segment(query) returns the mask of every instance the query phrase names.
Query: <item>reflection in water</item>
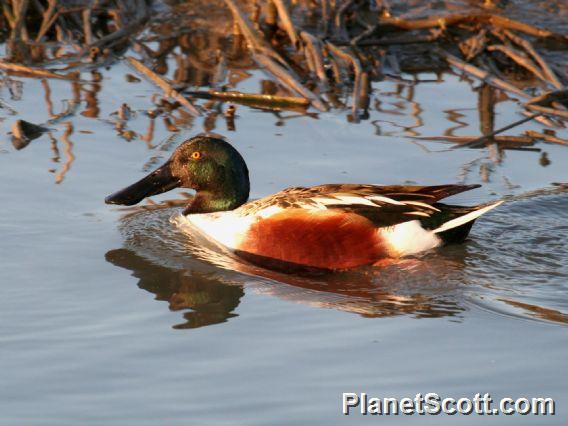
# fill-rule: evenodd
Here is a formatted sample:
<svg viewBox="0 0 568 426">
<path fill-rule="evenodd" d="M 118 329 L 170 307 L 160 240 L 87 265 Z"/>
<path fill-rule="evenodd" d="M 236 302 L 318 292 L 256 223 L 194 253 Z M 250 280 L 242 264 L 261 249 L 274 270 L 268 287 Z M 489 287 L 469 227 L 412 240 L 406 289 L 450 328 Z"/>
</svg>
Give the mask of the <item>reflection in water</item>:
<svg viewBox="0 0 568 426">
<path fill-rule="evenodd" d="M 172 311 L 187 310 L 183 315 L 186 322 L 173 327 L 180 329 L 193 328 L 222 323 L 235 316 L 234 311 L 244 293 L 242 287 L 221 284 L 213 274 L 209 276 L 183 270 L 178 270 L 155 264 L 127 249 L 117 249 L 106 252 L 105 259 L 114 265 L 133 271 L 133 277 L 139 278 L 138 287 L 156 295 L 156 300 L 167 301 Z"/>
<path fill-rule="evenodd" d="M 519 308 L 525 312 L 526 314 L 535 318 L 542 319 L 553 322 L 568 324 L 568 314 L 556 310 L 544 308 L 540 306 L 537 306 L 512 300 L 502 299 L 498 299 L 505 303 L 514 307 Z"/>
<path fill-rule="evenodd" d="M 59 184 L 64 181 L 66 174 L 70 171 L 71 166 L 75 159 L 73 152 L 73 143 L 69 138 L 73 132 L 74 128 L 71 122 L 67 122 L 66 125 L 65 131 L 61 139 L 63 143 L 64 147 L 65 161 L 60 171 L 56 173 L 55 178 L 55 183 Z"/>
</svg>

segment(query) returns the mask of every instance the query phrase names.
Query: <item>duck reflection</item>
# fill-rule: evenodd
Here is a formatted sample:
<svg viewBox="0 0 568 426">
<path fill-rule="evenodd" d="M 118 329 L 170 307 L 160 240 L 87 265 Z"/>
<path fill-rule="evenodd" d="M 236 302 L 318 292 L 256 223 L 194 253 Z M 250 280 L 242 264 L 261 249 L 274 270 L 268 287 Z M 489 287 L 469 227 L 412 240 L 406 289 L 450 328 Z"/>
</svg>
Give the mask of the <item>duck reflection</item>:
<svg viewBox="0 0 568 426">
<path fill-rule="evenodd" d="M 134 277 L 139 279 L 138 284 L 140 288 L 156 295 L 156 300 L 167 301 L 171 311 L 186 311 L 183 315 L 185 322 L 174 326 L 177 329 L 189 329 L 222 323 L 233 317 L 237 316 L 234 312 L 244 294 L 242 287 L 222 284 L 211 277 L 197 273 L 160 266 L 149 261 L 130 250 L 122 248 L 107 252 L 105 257 L 107 261 L 115 265 L 132 271 Z"/>
<path fill-rule="evenodd" d="M 105 259 L 115 265 L 132 271 L 132 275 L 137 278 L 139 287 L 156 295 L 156 299 L 167 301 L 171 310 L 191 310 L 184 313 L 185 323 L 177 325 L 173 328 L 195 328 L 224 322 L 236 316 L 234 312 L 246 291 L 268 295 L 284 300 L 320 308 L 333 309 L 357 314 L 370 318 L 389 317 L 402 315 L 420 318 L 452 317 L 459 321 L 465 308 L 460 305 L 460 279 L 450 280 L 452 274 L 460 275 L 464 256 L 460 247 L 455 249 L 460 252 L 444 257 L 434 255 L 434 259 L 417 259 L 403 260 L 381 268 L 364 268 L 353 271 L 320 275 L 301 276 L 284 274 L 261 268 L 221 252 L 216 247 L 210 247 L 197 236 L 184 235 L 169 223 L 169 217 L 176 209 L 155 206 L 139 209 L 122 218 L 121 231 L 125 237 L 125 248 L 108 251 Z"/>
</svg>

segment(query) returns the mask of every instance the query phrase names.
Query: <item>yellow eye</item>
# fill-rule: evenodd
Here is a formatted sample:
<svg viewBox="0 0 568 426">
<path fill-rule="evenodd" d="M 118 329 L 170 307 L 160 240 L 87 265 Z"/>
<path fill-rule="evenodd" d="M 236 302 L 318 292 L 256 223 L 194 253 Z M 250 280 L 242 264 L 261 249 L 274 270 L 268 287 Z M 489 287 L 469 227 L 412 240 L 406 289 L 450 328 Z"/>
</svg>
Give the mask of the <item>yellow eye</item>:
<svg viewBox="0 0 568 426">
<path fill-rule="evenodd" d="M 201 153 L 198 151 L 196 151 L 192 153 L 191 156 L 192 159 L 197 160 L 201 158 Z"/>
</svg>

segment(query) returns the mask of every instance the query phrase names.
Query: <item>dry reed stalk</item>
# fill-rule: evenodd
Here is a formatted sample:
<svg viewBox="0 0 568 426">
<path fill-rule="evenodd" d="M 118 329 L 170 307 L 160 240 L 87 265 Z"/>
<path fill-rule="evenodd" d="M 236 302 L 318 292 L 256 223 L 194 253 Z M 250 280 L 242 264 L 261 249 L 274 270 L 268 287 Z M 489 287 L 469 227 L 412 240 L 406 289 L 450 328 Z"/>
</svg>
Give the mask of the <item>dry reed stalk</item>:
<svg viewBox="0 0 568 426">
<path fill-rule="evenodd" d="M 547 106 L 553 103 L 558 102 L 563 103 L 568 102 L 568 89 L 561 90 L 555 91 L 545 93 L 536 97 L 530 99 L 526 104 L 526 105 L 530 104 L 534 104 L 543 106 Z"/>
<path fill-rule="evenodd" d="M 344 0 L 342 4 L 338 7 L 334 17 L 335 28 L 334 32 L 336 37 L 341 40 L 345 40 L 348 39 L 348 34 L 345 28 L 344 16 L 348 9 L 354 4 L 355 0 Z"/>
<path fill-rule="evenodd" d="M 508 30 L 504 30 L 504 34 L 512 41 L 523 48 L 531 56 L 532 56 L 542 69 L 543 72 L 551 84 L 558 89 L 562 89 L 564 87 L 554 72 L 547 63 L 544 59 L 534 48 L 532 44 L 527 40 L 519 36 Z"/>
<path fill-rule="evenodd" d="M 86 45 L 83 49 L 84 54 L 93 48 L 101 48 L 106 47 L 121 41 L 127 39 L 137 32 L 141 30 L 144 24 L 148 19 L 148 15 L 144 15 L 139 17 L 124 27 L 97 40 L 91 43 Z"/>
<path fill-rule="evenodd" d="M 530 99 L 530 96 L 521 90 L 511 84 L 492 75 L 488 72 L 465 62 L 455 56 L 440 48 L 437 48 L 433 51 L 443 58 L 451 65 L 463 71 L 472 76 L 500 89 L 510 92 L 524 99 Z"/>
<path fill-rule="evenodd" d="M 192 115 L 201 116 L 201 112 L 186 98 L 173 88 L 171 84 L 162 77 L 157 74 L 144 65 L 143 63 L 132 57 L 126 57 L 127 61 L 133 66 L 135 70 L 150 80 L 164 91 L 165 95 L 174 99 L 187 109 Z"/>
<path fill-rule="evenodd" d="M 525 107 L 533 111 L 537 111 L 541 113 L 542 114 L 552 115 L 566 119 L 568 119 L 568 111 L 566 111 L 544 106 L 532 104 L 526 104 Z"/>
<path fill-rule="evenodd" d="M 435 31 L 431 34 L 427 35 L 413 35 L 391 36 L 383 37 L 379 39 L 375 39 L 363 40 L 357 42 L 356 45 L 361 47 L 372 46 L 404 45 L 408 44 L 429 43 L 435 41 L 441 37 L 442 33 L 441 31 Z M 335 44 L 341 45 L 336 42 Z"/>
<path fill-rule="evenodd" d="M 321 43 L 319 39 L 308 33 L 303 30 L 300 34 L 302 39 L 305 43 L 307 48 L 311 53 L 311 58 L 313 62 L 313 66 L 316 74 L 319 80 L 326 86 L 328 85 L 327 75 L 325 70 L 323 57 L 321 49 Z"/>
<path fill-rule="evenodd" d="M 327 107 L 319 97 L 301 84 L 290 72 L 271 58 L 262 54 L 255 54 L 254 57 L 257 62 L 258 63 L 263 66 L 273 75 L 278 79 L 281 84 L 309 100 L 314 107 L 322 111 L 328 111 Z"/>
<path fill-rule="evenodd" d="M 299 45 L 299 39 L 298 34 L 293 24 L 292 20 L 290 16 L 287 8 L 283 0 L 272 0 L 276 7 L 280 18 L 281 23 L 288 35 L 291 41 L 293 46 L 298 47 Z"/>
<path fill-rule="evenodd" d="M 356 119 L 358 115 L 358 109 L 360 104 L 361 88 L 361 81 L 362 67 L 360 62 L 358 58 L 354 55 L 350 53 L 344 51 L 330 42 L 327 42 L 327 46 L 331 53 L 337 56 L 343 61 L 351 64 L 355 76 L 353 90 L 353 97 L 352 110 L 354 118 Z"/>
<path fill-rule="evenodd" d="M 83 25 L 84 31 L 84 35 L 85 43 L 90 46 L 93 42 L 93 37 L 91 23 L 91 19 L 92 9 L 90 8 L 86 8 L 82 13 Z"/>
<path fill-rule="evenodd" d="M 551 37 L 566 41 L 568 40 L 567 36 L 556 34 L 550 31 L 538 28 L 528 24 L 498 15 L 485 13 L 458 13 L 454 14 L 442 15 L 428 17 L 423 19 L 407 20 L 395 17 L 379 19 L 379 24 L 384 25 L 389 25 L 408 30 L 439 27 L 444 29 L 450 26 L 468 22 L 481 23 L 488 23 L 498 27 L 512 30 L 516 30 L 533 36 L 545 38 Z"/>
<path fill-rule="evenodd" d="M 25 38 L 24 34 L 26 30 L 25 26 L 25 22 L 27 14 L 27 10 L 29 5 L 29 0 L 12 0 L 12 10 L 13 22 L 11 34 L 10 38 L 15 41 L 24 40 Z M 6 3 L 2 2 L 4 3 L 3 9 L 7 7 Z"/>
<path fill-rule="evenodd" d="M 35 40 L 39 43 L 43 37 L 52 26 L 55 19 L 55 11 L 57 3 L 57 0 L 48 0 L 48 5 L 47 9 L 43 13 L 43 17 L 41 25 Z"/>
<path fill-rule="evenodd" d="M 536 76 L 539 79 L 546 83 L 550 82 L 537 66 L 525 55 L 514 48 L 503 45 L 494 45 L 486 47 L 489 52 L 498 51 L 504 54 L 520 66 L 526 69 Z"/>
<path fill-rule="evenodd" d="M 256 34 L 250 21 L 247 16 L 243 13 L 237 5 L 234 0 L 225 0 L 225 2 L 231 11 L 233 17 L 249 46 L 254 52 L 258 52 L 271 57 L 279 61 L 282 65 L 287 66 L 287 62 L 262 39 Z"/>
</svg>

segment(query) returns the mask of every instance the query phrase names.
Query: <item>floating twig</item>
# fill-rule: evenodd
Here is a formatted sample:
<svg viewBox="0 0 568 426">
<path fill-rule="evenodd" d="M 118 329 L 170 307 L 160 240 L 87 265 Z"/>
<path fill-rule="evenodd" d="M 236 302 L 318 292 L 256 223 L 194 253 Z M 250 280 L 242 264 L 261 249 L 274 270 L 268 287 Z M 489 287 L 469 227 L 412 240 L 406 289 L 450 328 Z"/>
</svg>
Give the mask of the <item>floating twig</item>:
<svg viewBox="0 0 568 426">
<path fill-rule="evenodd" d="M 211 90 L 206 92 L 198 92 L 196 91 L 184 92 L 191 96 L 207 99 L 214 99 L 239 103 L 248 104 L 254 104 L 259 106 L 272 107 L 308 107 L 310 103 L 308 99 L 297 97 L 280 96 L 264 94 L 254 94 L 235 91 L 221 91 Z"/>
<path fill-rule="evenodd" d="M 79 80 L 79 73 L 75 72 L 70 73 L 66 74 L 58 74 L 48 70 L 30 67 L 22 65 L 0 61 L 0 68 L 14 73 L 21 74 L 31 77 L 38 78 L 45 78 L 65 80 Z"/>
<path fill-rule="evenodd" d="M 528 130 L 524 133 L 530 138 L 542 140 L 546 142 L 563 145 L 568 146 L 568 139 L 564 139 L 560 138 L 555 135 L 529 130 Z"/>
</svg>

